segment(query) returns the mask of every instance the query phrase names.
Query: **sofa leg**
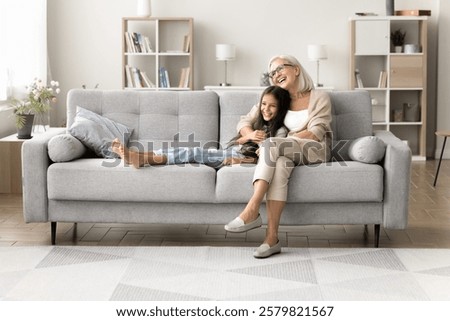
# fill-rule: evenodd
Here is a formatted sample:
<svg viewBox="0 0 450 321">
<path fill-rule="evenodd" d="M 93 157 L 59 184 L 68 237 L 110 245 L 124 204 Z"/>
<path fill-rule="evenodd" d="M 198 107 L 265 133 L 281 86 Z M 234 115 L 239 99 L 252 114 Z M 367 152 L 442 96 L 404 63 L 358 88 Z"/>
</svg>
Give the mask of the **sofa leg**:
<svg viewBox="0 0 450 321">
<path fill-rule="evenodd" d="M 375 248 L 378 248 L 379 247 L 380 231 L 380 224 L 375 224 L 374 227 L 374 244 Z"/>
<path fill-rule="evenodd" d="M 56 236 L 57 222 L 51 222 L 51 241 L 52 245 L 55 245 L 56 243 Z"/>
</svg>

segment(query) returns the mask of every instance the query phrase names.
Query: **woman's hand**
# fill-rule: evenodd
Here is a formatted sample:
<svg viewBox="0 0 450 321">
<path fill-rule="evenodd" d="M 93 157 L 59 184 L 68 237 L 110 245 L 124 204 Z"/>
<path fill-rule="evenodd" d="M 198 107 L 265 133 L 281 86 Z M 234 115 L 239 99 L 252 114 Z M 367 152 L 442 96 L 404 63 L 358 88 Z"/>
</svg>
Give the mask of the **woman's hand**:
<svg viewBox="0 0 450 321">
<path fill-rule="evenodd" d="M 318 141 L 320 140 L 311 132 L 307 130 L 305 130 L 295 133 L 291 133 L 288 135 L 296 137 L 303 139 L 308 139 Z"/>
<path fill-rule="evenodd" d="M 243 144 L 250 141 L 254 142 L 258 144 L 262 142 L 266 139 L 266 135 L 264 131 L 260 130 L 255 130 L 251 132 L 250 132 L 238 139 L 238 143 L 241 144 Z"/>
</svg>

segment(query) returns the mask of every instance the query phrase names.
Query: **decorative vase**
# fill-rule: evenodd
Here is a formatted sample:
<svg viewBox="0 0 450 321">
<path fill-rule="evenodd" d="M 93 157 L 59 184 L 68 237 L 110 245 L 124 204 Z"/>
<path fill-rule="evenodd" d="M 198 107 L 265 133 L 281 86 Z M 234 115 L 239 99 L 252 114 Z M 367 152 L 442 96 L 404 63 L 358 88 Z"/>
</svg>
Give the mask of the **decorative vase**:
<svg viewBox="0 0 450 321">
<path fill-rule="evenodd" d="M 396 46 L 394 47 L 395 53 L 402 53 L 402 46 Z"/>
<path fill-rule="evenodd" d="M 386 0 L 386 15 L 389 16 L 393 16 L 394 14 L 395 1 L 393 0 Z"/>
<path fill-rule="evenodd" d="M 17 128 L 17 134 L 18 132 L 17 138 L 22 139 L 28 139 L 32 138 L 31 133 L 33 128 L 34 116 L 36 115 L 30 114 L 26 114 L 22 116 L 25 118 L 25 122 L 23 126 L 21 128 Z"/>
<path fill-rule="evenodd" d="M 137 3 L 137 16 L 143 17 L 147 17 L 151 16 L 151 0 L 138 0 Z"/>
</svg>

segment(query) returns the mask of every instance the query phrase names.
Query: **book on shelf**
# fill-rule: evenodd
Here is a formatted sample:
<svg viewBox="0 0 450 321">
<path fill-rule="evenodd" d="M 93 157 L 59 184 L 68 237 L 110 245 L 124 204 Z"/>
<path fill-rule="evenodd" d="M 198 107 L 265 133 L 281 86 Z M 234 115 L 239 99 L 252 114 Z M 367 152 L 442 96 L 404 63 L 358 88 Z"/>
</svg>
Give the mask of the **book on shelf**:
<svg viewBox="0 0 450 321">
<path fill-rule="evenodd" d="M 380 88 L 386 88 L 387 86 L 387 72 L 383 70 L 384 71 L 380 71 L 378 86 Z"/>
<path fill-rule="evenodd" d="M 160 67 L 159 75 L 160 79 L 160 87 L 163 88 L 170 88 L 170 83 L 169 74 L 166 68 L 164 67 Z"/>
<path fill-rule="evenodd" d="M 129 33 L 130 32 L 125 32 L 125 36 L 126 50 L 127 53 L 134 53 L 134 45 L 132 41 L 132 39 Z"/>
<path fill-rule="evenodd" d="M 140 70 L 138 68 L 134 67 L 132 67 L 132 73 L 133 83 L 135 88 L 143 88 L 142 81 L 140 74 Z"/>
<path fill-rule="evenodd" d="M 131 67 L 128 65 L 125 66 L 126 83 L 126 87 L 134 87 L 133 79 L 131 71 Z"/>
<path fill-rule="evenodd" d="M 189 67 L 186 67 L 181 69 L 179 84 L 178 88 L 187 88 L 189 87 L 190 69 Z"/>
<path fill-rule="evenodd" d="M 355 69 L 355 76 L 357 88 L 364 88 L 364 87 L 361 77 L 360 73 L 358 69 Z"/>
<path fill-rule="evenodd" d="M 191 38 L 189 34 L 184 36 L 183 48 L 183 52 L 188 53 L 190 50 L 190 46 Z"/>
<path fill-rule="evenodd" d="M 142 79 L 144 84 L 145 84 L 145 87 L 152 88 L 156 87 L 155 86 L 154 83 L 150 80 L 146 72 L 144 71 L 140 71 L 140 75 Z"/>
</svg>

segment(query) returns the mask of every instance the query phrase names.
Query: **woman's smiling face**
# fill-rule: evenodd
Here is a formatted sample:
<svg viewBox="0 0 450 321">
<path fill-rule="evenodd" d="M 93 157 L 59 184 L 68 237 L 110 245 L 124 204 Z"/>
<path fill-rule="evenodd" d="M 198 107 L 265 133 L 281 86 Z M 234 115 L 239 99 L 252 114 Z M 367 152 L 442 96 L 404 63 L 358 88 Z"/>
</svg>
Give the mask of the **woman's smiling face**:
<svg viewBox="0 0 450 321">
<path fill-rule="evenodd" d="M 296 89 L 296 80 L 298 79 L 298 75 L 299 71 L 297 67 L 284 60 L 279 58 L 280 59 L 276 59 L 272 62 L 269 74 L 272 80 L 273 84 L 281 87 L 287 90 L 292 89 Z"/>
<path fill-rule="evenodd" d="M 273 94 L 267 94 L 262 97 L 261 104 L 260 109 L 261 107 L 261 113 L 265 121 L 269 121 L 273 119 L 276 115 L 278 110 L 278 102 Z"/>
</svg>

